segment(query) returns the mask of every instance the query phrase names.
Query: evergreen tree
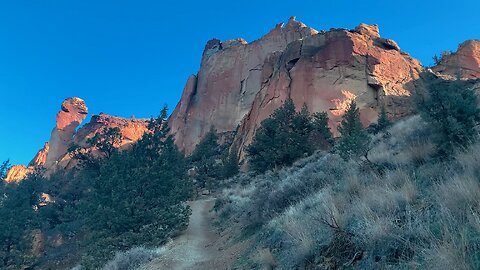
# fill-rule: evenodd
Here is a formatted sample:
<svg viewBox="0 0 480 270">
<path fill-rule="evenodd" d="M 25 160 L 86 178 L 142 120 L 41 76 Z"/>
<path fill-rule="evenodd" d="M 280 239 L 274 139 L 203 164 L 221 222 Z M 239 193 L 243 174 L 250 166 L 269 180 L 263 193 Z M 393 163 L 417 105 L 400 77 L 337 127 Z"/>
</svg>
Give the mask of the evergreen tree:
<svg viewBox="0 0 480 270">
<path fill-rule="evenodd" d="M 229 151 L 225 151 L 224 157 L 222 159 L 221 178 L 226 179 L 232 177 L 239 173 L 240 170 L 237 155 L 238 149 L 234 148 Z"/>
<path fill-rule="evenodd" d="M 108 159 L 100 160 L 98 175 L 93 183 L 93 189 L 86 206 L 86 211 L 89 215 L 86 219 L 86 236 L 85 245 L 86 255 L 83 259 L 84 266 L 91 268 L 96 268 L 112 257 L 115 251 L 122 251 L 137 246 L 157 247 L 162 244 L 175 233 L 186 228 L 190 211 L 188 207 L 184 202 L 191 197 L 191 185 L 186 174 L 186 165 L 184 157 L 175 144 L 172 135 L 168 133 L 169 128 L 167 123 L 165 106 L 158 118 L 150 120 L 149 130 L 131 150 L 116 152 Z"/>
<path fill-rule="evenodd" d="M 365 154 L 369 143 L 369 138 L 367 134 L 363 128 L 360 119 L 360 113 L 355 101 L 352 101 L 349 105 L 347 110 L 343 116 L 341 123 L 338 128 L 339 133 L 340 132 L 341 136 L 338 143 L 338 149 L 341 156 L 346 160 L 353 158 L 358 157 Z"/>
<path fill-rule="evenodd" d="M 463 148 L 475 141 L 478 137 L 478 133 L 476 127 L 480 120 L 480 111 L 477 106 L 477 97 L 472 89 L 474 84 L 479 80 L 464 81 L 460 80 L 452 81 L 446 81 L 432 75 L 428 89 L 428 93 L 427 97 L 419 100 L 418 104 L 418 108 L 422 116 L 430 125 L 433 131 L 434 141 L 436 143 L 439 156 L 445 158 L 451 155 L 455 148 Z"/>
<path fill-rule="evenodd" d="M 40 227 L 40 222 L 34 210 L 38 203 L 41 186 L 41 181 L 36 175 L 32 174 L 19 183 L 11 183 L 7 184 L 2 181 L 3 191 L 0 200 L 0 269 L 18 269 L 29 266 L 33 262 L 32 245 L 32 230 Z"/>
<path fill-rule="evenodd" d="M 328 125 L 328 120 L 329 122 L 328 116 L 326 112 L 318 112 L 313 114 L 312 121 L 312 134 L 311 138 L 312 144 L 315 149 L 328 149 L 333 145 L 334 141 L 333 136 L 330 129 Z"/>
<path fill-rule="evenodd" d="M 390 120 L 389 120 L 386 112 L 384 107 L 382 106 L 379 112 L 378 119 L 376 127 L 376 131 L 377 133 L 380 132 L 385 131 L 391 124 Z"/>
<path fill-rule="evenodd" d="M 102 153 L 103 153 L 106 158 L 110 158 L 117 149 L 118 145 L 122 142 L 122 136 L 118 127 L 113 128 L 105 128 L 100 132 L 96 133 L 93 137 L 88 139 L 86 142 L 94 146 Z M 68 150 L 72 150 L 73 146 Z"/>
<path fill-rule="evenodd" d="M 10 164 L 9 160 L 7 160 L 3 162 L 0 165 L 0 181 L 4 180 L 4 178 L 5 178 L 8 171 L 11 165 Z"/>
<path fill-rule="evenodd" d="M 199 143 L 189 158 L 190 161 L 197 171 L 196 176 L 199 183 L 200 187 L 205 187 L 209 183 L 216 179 L 220 178 L 220 166 L 219 162 L 221 157 L 222 151 L 220 146 L 218 143 L 218 139 L 217 132 L 212 125 L 210 129 L 205 135 Z"/>
<path fill-rule="evenodd" d="M 312 128 L 310 115 L 305 105 L 300 112 L 296 113 L 295 105 L 291 99 L 287 99 L 284 104 L 273 113 L 270 118 L 265 119 L 261 124 L 261 126 L 256 132 L 252 144 L 247 147 L 247 152 L 250 158 L 250 165 L 252 169 L 258 172 L 262 172 L 282 166 L 290 165 L 299 158 L 312 153 L 313 148 L 309 139 Z"/>
</svg>

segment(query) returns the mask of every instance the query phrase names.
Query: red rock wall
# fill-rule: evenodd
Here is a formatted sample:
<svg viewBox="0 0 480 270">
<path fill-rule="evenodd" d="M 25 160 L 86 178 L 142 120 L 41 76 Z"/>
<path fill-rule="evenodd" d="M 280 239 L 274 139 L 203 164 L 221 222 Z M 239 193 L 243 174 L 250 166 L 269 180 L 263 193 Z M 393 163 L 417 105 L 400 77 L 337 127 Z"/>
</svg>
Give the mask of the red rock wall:
<svg viewBox="0 0 480 270">
<path fill-rule="evenodd" d="M 248 145 L 262 120 L 266 118 L 290 96 L 299 109 L 305 102 L 312 112 L 327 111 L 331 119 L 330 125 L 334 131 L 346 106 L 351 99 L 355 98 L 361 110 L 362 122 L 366 125 L 376 121 L 378 106 L 385 106 L 391 118 L 399 117 L 411 113 L 412 109 L 409 97 L 414 90 L 423 86 L 418 81 L 422 68 L 419 62 L 402 52 L 394 41 L 381 38 L 376 25 L 361 25 L 354 30 L 335 29 L 319 33 L 292 18 L 285 27 L 278 26 L 262 38 L 249 44 L 242 40 L 221 42 L 215 39 L 207 43 L 198 75 L 189 78 L 180 102 L 170 119 L 172 130 L 176 135 L 177 143 L 188 155 L 212 125 L 220 132 L 239 131 L 234 141 L 242 146 Z"/>
<path fill-rule="evenodd" d="M 191 152 L 199 141 L 212 125 L 221 133 L 234 131 L 244 117 L 251 109 L 255 97 L 265 81 L 264 62 L 274 51 L 283 51 L 291 42 L 316 33 L 316 31 L 298 22 L 292 17 L 286 25 L 279 24 L 266 35 L 256 41 L 249 43 L 241 39 L 222 42 L 218 40 L 212 40 L 207 43 L 203 56 L 200 70 L 196 76 L 191 76 L 187 82 L 181 99 L 169 120 L 172 130 L 176 135 L 176 141 L 180 148 L 187 153 Z"/>
</svg>

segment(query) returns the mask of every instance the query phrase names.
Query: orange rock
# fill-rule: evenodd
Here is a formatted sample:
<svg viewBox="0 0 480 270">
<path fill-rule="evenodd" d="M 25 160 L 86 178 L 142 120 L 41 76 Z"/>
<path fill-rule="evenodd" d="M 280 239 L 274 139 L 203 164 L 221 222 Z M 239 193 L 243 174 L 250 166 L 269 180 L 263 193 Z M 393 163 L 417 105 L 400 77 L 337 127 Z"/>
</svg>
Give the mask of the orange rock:
<svg viewBox="0 0 480 270">
<path fill-rule="evenodd" d="M 292 98 L 297 107 L 307 104 L 311 112 L 325 111 L 329 114 L 331 127 L 334 133 L 347 104 L 354 96 L 360 109 L 363 124 L 367 125 L 376 121 L 378 108 L 385 106 L 387 112 L 391 118 L 397 118 L 411 113 L 413 109 L 410 97 L 413 92 L 422 87 L 421 83 L 417 82 L 423 69 L 419 62 L 400 50 L 394 41 L 380 37 L 378 26 L 362 24 L 354 30 L 336 29 L 319 32 L 291 18 L 286 26 L 279 24 L 265 36 L 249 44 L 243 41 L 233 42 L 209 41 L 206 46 L 198 75 L 188 80 L 181 100 L 170 120 L 172 130 L 176 135 L 177 143 L 188 155 L 212 125 L 221 133 L 238 131 L 234 141 L 241 148 L 249 144 L 262 120 L 266 118 L 288 98 Z"/>
<path fill-rule="evenodd" d="M 175 136 L 177 145 L 187 153 L 191 152 L 202 137 L 213 124 L 219 133 L 234 131 L 242 119 L 250 110 L 255 97 L 266 80 L 263 69 L 265 60 L 270 57 L 272 52 L 285 50 L 288 44 L 293 41 L 318 33 L 313 29 L 309 28 L 292 17 L 286 25 L 279 24 L 267 34 L 258 40 L 248 44 L 244 39 L 221 42 L 215 39 L 208 42 L 204 51 L 200 70 L 197 75 L 189 77 L 180 101 L 169 120 L 170 125 Z"/>
<path fill-rule="evenodd" d="M 27 167 L 24 165 L 15 165 L 11 167 L 7 173 L 5 179 L 6 182 L 18 182 L 24 179 L 27 175 L 33 171 L 31 167 Z"/>
<path fill-rule="evenodd" d="M 57 113 L 56 121 L 56 125 L 52 132 L 50 140 L 36 155 L 32 160 L 27 167 L 23 165 L 15 165 L 7 172 L 6 181 L 19 181 L 25 178 L 27 174 L 33 172 L 36 168 L 40 168 L 44 169 L 47 176 L 59 169 L 72 169 L 78 162 L 67 153 L 68 149 L 72 144 L 76 144 L 87 149 L 88 151 L 96 153 L 92 146 L 90 146 L 86 141 L 97 133 L 101 132 L 106 128 L 119 128 L 122 138 L 119 148 L 123 149 L 140 139 L 147 130 L 148 120 L 144 119 L 124 118 L 112 116 L 105 114 L 96 115 L 92 116 L 91 121 L 76 131 L 76 129 L 85 118 L 88 112 L 85 102 L 79 98 L 74 97 L 66 99 L 62 104 L 60 112 Z"/>
<path fill-rule="evenodd" d="M 432 68 L 433 71 L 448 78 L 455 78 L 459 77 L 463 79 L 473 79 L 480 78 L 480 40 L 469 40 L 460 44 L 457 51 L 449 54 L 444 54 L 440 61 L 437 65 Z"/>
<path fill-rule="evenodd" d="M 42 166 L 45 164 L 47 155 L 49 150 L 49 145 L 47 141 L 42 149 L 38 151 L 34 158 L 32 159 L 28 165 L 29 167 L 31 166 L 35 167 L 38 166 Z"/>
<path fill-rule="evenodd" d="M 44 166 L 48 168 L 52 166 L 62 157 L 67 153 L 67 151 L 73 140 L 73 136 L 76 129 L 85 118 L 88 113 L 88 109 L 82 99 L 74 97 L 72 98 L 68 98 L 62 103 L 61 108 L 56 117 L 56 126 L 52 131 L 49 143 L 49 149 Z"/>
</svg>

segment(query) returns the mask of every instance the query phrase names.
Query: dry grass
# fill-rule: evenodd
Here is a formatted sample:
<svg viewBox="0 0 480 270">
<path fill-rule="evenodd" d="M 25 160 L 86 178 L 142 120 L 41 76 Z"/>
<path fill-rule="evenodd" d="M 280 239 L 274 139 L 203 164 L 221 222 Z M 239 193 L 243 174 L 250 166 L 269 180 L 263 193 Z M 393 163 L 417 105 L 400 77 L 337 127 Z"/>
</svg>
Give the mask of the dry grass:
<svg viewBox="0 0 480 270">
<path fill-rule="evenodd" d="M 320 153 L 298 162 L 292 167 L 258 176 L 250 176 L 250 180 L 242 181 L 250 184 L 234 186 L 223 194 L 224 205 L 218 211 L 230 210 L 228 222 L 235 220 L 248 229 L 255 225 L 256 249 L 269 251 L 268 265 L 276 265 L 275 269 L 303 269 L 307 268 L 336 269 L 352 267 L 356 269 L 414 268 L 419 269 L 480 269 L 480 144 L 476 144 L 456 156 L 455 160 L 448 163 L 434 161 L 430 157 L 435 150 L 429 139 L 429 132 L 420 117 L 413 117 L 392 126 L 388 136 L 382 135 L 377 136 L 369 155 L 371 161 L 385 166 L 381 174 L 364 167 L 363 163 L 347 162 L 332 154 Z"/>
</svg>

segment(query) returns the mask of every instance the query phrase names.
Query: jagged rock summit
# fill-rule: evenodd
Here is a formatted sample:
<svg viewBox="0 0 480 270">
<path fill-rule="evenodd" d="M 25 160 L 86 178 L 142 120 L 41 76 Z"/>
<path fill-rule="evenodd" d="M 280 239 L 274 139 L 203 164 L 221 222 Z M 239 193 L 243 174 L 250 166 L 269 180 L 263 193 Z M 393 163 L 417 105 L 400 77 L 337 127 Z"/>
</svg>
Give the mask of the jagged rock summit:
<svg viewBox="0 0 480 270">
<path fill-rule="evenodd" d="M 379 107 L 385 107 L 391 119 L 401 117 L 412 112 L 411 94 L 422 87 L 419 74 L 424 70 L 419 62 L 400 50 L 399 46 L 392 40 L 380 37 L 378 25 L 361 24 L 353 30 L 333 29 L 329 31 L 317 31 L 291 17 L 286 25 L 279 24 L 267 34 L 254 42 L 248 43 L 242 39 L 222 42 L 216 39 L 207 42 L 198 74 L 188 79 L 181 99 L 170 119 L 172 130 L 176 135 L 177 145 L 187 153 L 191 152 L 199 141 L 212 125 L 222 134 L 235 134 L 235 142 L 240 149 L 249 144 L 261 121 L 266 118 L 288 98 L 292 98 L 298 108 L 306 103 L 311 112 L 326 111 L 331 119 L 330 126 L 334 132 L 346 106 L 351 99 L 355 98 L 360 108 L 363 122 L 366 126 L 376 120 Z"/>
<path fill-rule="evenodd" d="M 85 103 L 82 99 L 75 97 L 68 98 L 62 102 L 61 109 L 56 116 L 56 126 L 52 131 L 49 143 L 49 148 L 45 163 L 45 167 L 51 167 L 62 157 L 67 153 L 68 148 L 72 143 L 76 128 L 82 123 L 88 113 L 88 109 Z"/>
<path fill-rule="evenodd" d="M 206 43 L 198 73 L 189 77 L 185 85 L 181 99 L 169 119 L 172 132 L 180 149 L 189 154 L 213 125 L 224 140 L 232 141 L 240 156 L 243 160 L 245 147 L 250 144 L 261 122 L 290 97 L 299 110 L 305 103 L 311 112 L 327 111 L 330 121 L 330 127 L 334 133 L 349 102 L 354 98 L 360 110 L 362 123 L 366 126 L 377 121 L 379 108 L 384 108 L 392 120 L 414 113 L 413 93 L 426 90 L 423 73 L 430 72 L 448 79 L 480 79 L 480 40 L 468 40 L 461 44 L 456 52 L 444 54 L 436 66 L 426 69 L 415 59 L 401 50 L 396 42 L 381 36 L 378 25 L 361 24 L 353 29 L 335 29 L 317 31 L 291 17 L 286 24 L 280 23 L 259 39 L 249 43 L 241 38 L 223 41 L 212 39 Z M 143 119 L 127 119 L 103 114 L 92 116 L 91 121 L 76 131 L 88 113 L 85 102 L 78 98 L 68 98 L 62 104 L 49 142 L 36 156 L 28 166 L 15 166 L 10 170 L 7 180 L 18 181 L 35 168 L 43 168 L 49 171 L 72 168 L 76 163 L 67 152 L 69 145 L 74 144 L 88 148 L 87 140 L 106 127 L 119 127 L 123 138 L 120 148 L 126 147 L 140 138 L 146 130 L 147 121 Z"/>
<path fill-rule="evenodd" d="M 48 174 L 60 169 L 70 169 L 78 163 L 68 152 L 69 146 L 76 145 L 91 150 L 95 154 L 93 147 L 86 142 L 98 132 L 102 132 L 106 128 L 119 128 L 122 136 L 122 140 L 119 145 L 120 148 L 125 148 L 132 143 L 140 139 L 147 130 L 148 119 L 123 118 L 109 115 L 103 113 L 92 116 L 90 122 L 79 128 L 78 127 L 84 120 L 88 113 L 88 109 L 85 103 L 82 99 L 76 97 L 72 97 L 64 100 L 56 117 L 55 127 L 53 128 L 49 142 L 42 147 L 28 165 L 14 165 L 8 172 L 5 180 L 9 182 L 23 180 L 27 174 L 32 172 L 36 169 L 40 169 Z"/>
<path fill-rule="evenodd" d="M 442 56 L 437 65 L 432 68 L 433 71 L 437 73 L 451 78 L 472 79 L 480 78 L 480 40 L 468 40 L 460 44 L 456 52 L 450 53 L 446 53 Z"/>
</svg>

